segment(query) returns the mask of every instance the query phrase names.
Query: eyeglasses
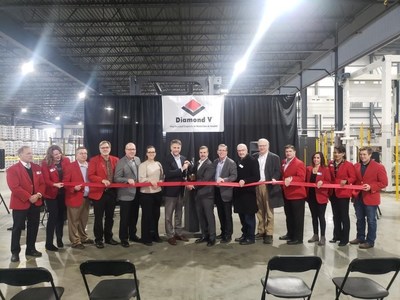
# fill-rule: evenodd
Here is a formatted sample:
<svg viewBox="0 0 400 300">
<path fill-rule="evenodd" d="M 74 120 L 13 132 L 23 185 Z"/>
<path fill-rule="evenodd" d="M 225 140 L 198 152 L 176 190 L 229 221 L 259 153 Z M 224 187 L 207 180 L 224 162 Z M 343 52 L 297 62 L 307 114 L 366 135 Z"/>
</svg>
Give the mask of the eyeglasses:
<svg viewBox="0 0 400 300">
<path fill-rule="evenodd" d="M 149 151 L 146 153 L 151 154 L 155 154 L 157 152 L 153 151 Z"/>
<path fill-rule="evenodd" d="M 124 150 L 135 151 L 136 151 L 136 148 L 127 148 Z"/>
</svg>

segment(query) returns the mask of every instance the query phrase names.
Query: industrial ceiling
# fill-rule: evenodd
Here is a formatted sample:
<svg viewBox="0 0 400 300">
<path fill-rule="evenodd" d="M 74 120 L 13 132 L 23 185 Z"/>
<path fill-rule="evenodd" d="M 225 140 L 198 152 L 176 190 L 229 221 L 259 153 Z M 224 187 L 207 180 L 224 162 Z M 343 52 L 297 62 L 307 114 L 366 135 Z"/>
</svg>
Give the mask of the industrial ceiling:
<svg viewBox="0 0 400 300">
<path fill-rule="evenodd" d="M 262 17 L 265 0 L 194 0 L 188 1 L 138 0 L 0 0 L 0 124 L 30 125 L 51 123 L 74 124 L 83 121 L 83 100 L 78 99 L 78 93 L 85 89 L 89 95 L 132 95 L 131 82 L 145 78 L 149 82 L 139 91 L 141 95 L 205 93 L 205 87 L 190 82 L 191 78 L 220 78 L 221 82 L 215 86 L 215 92 L 228 87 L 237 61 L 241 59 L 253 39 Z M 338 44 L 355 34 L 375 18 L 379 18 L 399 3 L 399 1 L 355 0 L 302 0 L 299 5 L 275 20 L 253 52 L 246 70 L 229 90 L 229 94 L 270 94 L 278 91 L 290 77 L 306 69 L 307 64 L 334 50 Z M 35 72 L 21 77 L 20 65 L 33 58 L 35 62 Z M 399 42 L 395 42 L 377 50 L 381 53 L 400 54 Z M 371 10 L 371 20 L 358 19 L 360 14 Z M 27 112 L 21 113 L 21 108 L 27 108 Z"/>
</svg>

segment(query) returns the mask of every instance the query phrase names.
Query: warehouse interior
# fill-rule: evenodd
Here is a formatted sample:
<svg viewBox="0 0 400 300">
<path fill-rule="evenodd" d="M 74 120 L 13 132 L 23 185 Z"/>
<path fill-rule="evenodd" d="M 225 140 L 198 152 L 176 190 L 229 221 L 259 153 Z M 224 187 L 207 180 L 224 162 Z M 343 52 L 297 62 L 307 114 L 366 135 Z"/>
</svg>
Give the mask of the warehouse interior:
<svg viewBox="0 0 400 300">
<path fill-rule="evenodd" d="M 397 246 L 400 241 L 400 235 L 396 229 L 400 225 L 399 192 L 398 128 L 400 105 L 400 2 L 396 0 L 350 0 L 284 1 L 286 11 L 273 15 L 267 8 L 268 1 L 215 0 L 211 1 L 120 0 L 116 1 L 98 0 L 1 0 L 0 5 L 0 150 L 0 191 L 6 205 L 10 195 L 5 179 L 5 169 L 17 161 L 16 150 L 25 143 L 31 145 L 35 152 L 35 160 L 40 162 L 49 144 L 59 144 L 72 159 L 76 148 L 84 143 L 84 99 L 103 96 L 168 95 L 273 95 L 296 94 L 299 147 L 298 155 L 309 165 L 311 153 L 320 149 L 331 159 L 334 145 L 339 142 L 345 144 L 348 158 L 353 162 L 358 161 L 357 148 L 369 145 L 379 154 L 388 174 L 389 185 L 383 194 L 382 215 L 379 220 L 379 237 L 375 248 L 366 252 L 350 246 L 341 249 L 331 244 L 323 248 L 308 244 L 291 247 L 281 243 L 277 237 L 284 232 L 284 210 L 277 210 L 277 226 L 273 246 L 267 246 L 260 243 L 245 248 L 234 243 L 209 249 L 188 242 L 172 249 L 166 242 L 150 248 L 135 243 L 128 251 L 120 246 L 103 249 L 89 248 L 81 251 L 67 247 L 56 254 L 48 253 L 39 259 L 22 259 L 19 266 L 43 266 L 50 269 L 58 284 L 67 288 L 63 299 L 84 299 L 86 296 L 78 265 L 86 259 L 115 258 L 128 258 L 137 265 L 143 299 L 255 299 L 261 296 L 260 278 L 264 275 L 268 259 L 277 254 L 315 254 L 322 257 L 323 265 L 313 299 L 331 299 L 335 296 L 331 278 L 344 273 L 349 262 L 355 257 L 398 256 Z M 9 243 L 12 218 L 0 203 L 1 267 L 9 267 Z M 388 299 L 399 299 L 400 285 L 395 284 Z M 39 232 L 38 241 L 44 251 L 44 225 Z M 244 72 L 237 76 L 237 65 L 247 59 Z M 17 290 L 0 285 L 1 290 L 11 294 Z M 327 211 L 328 231 L 332 228 L 331 213 Z M 306 223 L 305 236 L 311 235 L 311 225 Z M 235 218 L 235 232 L 239 231 L 240 221 Z M 355 229 L 354 212 L 352 216 L 352 234 Z M 20 69 L 26 63 L 32 72 Z M 88 229 L 90 233 L 92 224 L 90 219 Z"/>
</svg>

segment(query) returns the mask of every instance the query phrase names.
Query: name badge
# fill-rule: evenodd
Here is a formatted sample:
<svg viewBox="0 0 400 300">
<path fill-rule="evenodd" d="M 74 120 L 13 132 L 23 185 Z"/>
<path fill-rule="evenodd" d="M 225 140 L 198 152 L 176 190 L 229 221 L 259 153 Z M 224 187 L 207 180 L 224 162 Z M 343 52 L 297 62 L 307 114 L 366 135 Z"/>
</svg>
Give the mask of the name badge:
<svg viewBox="0 0 400 300">
<path fill-rule="evenodd" d="M 41 171 L 36 171 L 36 174 L 39 175 L 41 174 Z"/>
<path fill-rule="evenodd" d="M 49 170 L 51 171 L 49 172 L 53 172 L 56 171 L 56 170 L 57 169 L 53 168 Z"/>
<path fill-rule="evenodd" d="M 322 172 L 317 172 L 317 175 L 322 176 Z"/>
<path fill-rule="evenodd" d="M 241 164 L 239 164 L 239 167 L 241 168 L 245 167 Z"/>
</svg>

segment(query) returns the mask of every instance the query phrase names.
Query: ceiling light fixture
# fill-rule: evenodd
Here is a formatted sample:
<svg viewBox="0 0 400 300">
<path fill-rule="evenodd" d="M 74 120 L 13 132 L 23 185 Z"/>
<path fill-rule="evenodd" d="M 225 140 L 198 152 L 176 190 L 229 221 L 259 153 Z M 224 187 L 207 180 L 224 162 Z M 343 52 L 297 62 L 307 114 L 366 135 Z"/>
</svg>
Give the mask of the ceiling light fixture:
<svg viewBox="0 0 400 300">
<path fill-rule="evenodd" d="M 22 73 L 24 75 L 26 75 L 30 73 L 34 72 L 34 66 L 33 61 L 28 61 L 30 62 L 23 63 L 21 67 Z"/>
<path fill-rule="evenodd" d="M 78 95 L 78 97 L 80 100 L 84 100 L 86 97 L 86 92 L 85 91 L 81 91 Z"/>
<path fill-rule="evenodd" d="M 21 111 L 21 113 L 27 113 L 27 108 L 22 108 Z"/>
<path fill-rule="evenodd" d="M 109 111 L 113 111 L 114 109 L 112 107 L 108 106 L 109 107 L 105 107 L 105 110 Z"/>
<path fill-rule="evenodd" d="M 54 120 L 59 121 L 61 119 L 60 116 L 58 116 L 54 118 L 56 119 Z"/>
<path fill-rule="evenodd" d="M 264 10 L 264 14 L 257 31 L 251 43 L 243 56 L 235 65 L 234 70 L 229 87 L 232 88 L 238 78 L 245 70 L 252 54 L 255 51 L 256 47 L 273 22 L 279 17 L 287 11 L 294 8 L 301 0 L 289 0 L 285 1 L 267 0 L 265 6 Z"/>
</svg>

